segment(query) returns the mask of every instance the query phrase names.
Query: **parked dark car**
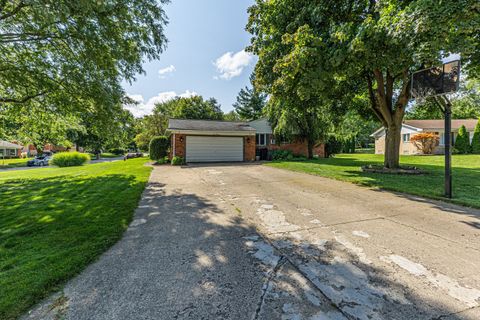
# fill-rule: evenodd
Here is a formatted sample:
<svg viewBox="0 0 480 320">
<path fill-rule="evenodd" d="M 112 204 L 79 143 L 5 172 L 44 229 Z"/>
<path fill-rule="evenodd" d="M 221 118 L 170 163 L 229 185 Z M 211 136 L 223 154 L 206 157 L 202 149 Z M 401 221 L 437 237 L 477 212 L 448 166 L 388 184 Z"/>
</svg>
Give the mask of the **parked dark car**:
<svg viewBox="0 0 480 320">
<path fill-rule="evenodd" d="M 33 159 L 28 161 L 26 165 L 30 167 L 35 166 L 47 166 L 49 165 L 49 161 L 52 159 L 52 155 L 50 154 L 43 154 L 45 155 L 37 156 Z"/>
</svg>

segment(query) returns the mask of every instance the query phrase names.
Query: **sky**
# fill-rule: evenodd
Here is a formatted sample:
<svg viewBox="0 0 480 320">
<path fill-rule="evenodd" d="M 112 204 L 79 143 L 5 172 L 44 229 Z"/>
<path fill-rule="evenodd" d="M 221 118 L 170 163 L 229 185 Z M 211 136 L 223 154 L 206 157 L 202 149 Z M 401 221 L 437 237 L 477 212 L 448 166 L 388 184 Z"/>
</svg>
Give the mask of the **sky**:
<svg viewBox="0 0 480 320">
<path fill-rule="evenodd" d="M 148 62 L 143 65 L 147 75 L 138 75 L 136 80 L 133 84 L 123 83 L 124 89 L 130 97 L 139 102 L 138 106 L 126 107 L 137 117 L 151 113 L 154 103 L 168 100 L 178 96 L 189 96 L 197 94 L 206 98 L 215 97 L 221 105 L 224 112 L 230 111 L 240 89 L 250 84 L 249 77 L 253 70 L 257 58 L 243 51 L 250 41 L 250 34 L 244 30 L 248 19 L 247 8 L 253 4 L 253 0 L 174 0 L 164 7 L 169 20 L 165 32 L 168 39 L 168 46 L 159 61 Z"/>
</svg>

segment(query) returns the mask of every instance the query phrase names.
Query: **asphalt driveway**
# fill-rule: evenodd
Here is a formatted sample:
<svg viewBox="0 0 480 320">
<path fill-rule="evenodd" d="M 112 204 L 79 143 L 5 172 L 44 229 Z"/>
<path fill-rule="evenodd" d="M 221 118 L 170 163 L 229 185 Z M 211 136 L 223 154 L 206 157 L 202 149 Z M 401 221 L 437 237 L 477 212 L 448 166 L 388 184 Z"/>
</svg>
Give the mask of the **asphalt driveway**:
<svg viewBox="0 0 480 320">
<path fill-rule="evenodd" d="M 66 286 L 64 290 L 30 312 L 27 319 L 47 319 L 58 317 L 69 319 L 480 319 L 480 211 L 404 195 L 373 190 L 338 181 L 256 165 L 212 165 L 181 167 L 160 166 L 155 168 L 134 219 L 121 241 Z"/>
</svg>

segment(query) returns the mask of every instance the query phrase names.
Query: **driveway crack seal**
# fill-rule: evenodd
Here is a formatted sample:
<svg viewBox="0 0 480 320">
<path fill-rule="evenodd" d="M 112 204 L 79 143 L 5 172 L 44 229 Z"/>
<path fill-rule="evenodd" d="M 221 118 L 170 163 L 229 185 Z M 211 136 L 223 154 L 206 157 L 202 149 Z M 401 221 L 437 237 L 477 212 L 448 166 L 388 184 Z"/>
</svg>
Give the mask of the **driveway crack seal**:
<svg viewBox="0 0 480 320">
<path fill-rule="evenodd" d="M 479 308 L 479 306 L 475 306 L 470 308 L 469 308 L 455 312 L 450 313 L 438 316 L 439 317 L 431 318 L 431 320 L 440 320 L 450 316 L 457 315 L 463 313 L 467 311 L 473 310 Z"/>
<path fill-rule="evenodd" d="M 262 287 L 262 293 L 259 301 L 254 315 L 251 320 L 257 320 L 264 304 L 265 297 L 269 289 L 271 282 L 276 278 L 277 274 L 280 269 L 288 260 L 282 255 L 273 269 L 269 274 L 264 283 Z"/>
</svg>

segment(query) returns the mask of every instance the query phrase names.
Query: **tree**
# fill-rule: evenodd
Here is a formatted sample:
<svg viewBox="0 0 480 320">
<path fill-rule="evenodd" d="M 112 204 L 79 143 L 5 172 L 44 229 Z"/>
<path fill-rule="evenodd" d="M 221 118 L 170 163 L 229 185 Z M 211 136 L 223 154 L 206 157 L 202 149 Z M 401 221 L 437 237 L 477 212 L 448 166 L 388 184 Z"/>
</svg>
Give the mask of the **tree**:
<svg viewBox="0 0 480 320">
<path fill-rule="evenodd" d="M 470 152 L 470 145 L 469 136 L 465 126 L 463 125 L 462 125 L 459 130 L 458 135 L 455 142 L 455 148 L 458 153 L 465 154 Z"/>
<path fill-rule="evenodd" d="M 240 121 L 242 120 L 239 115 L 234 111 L 236 110 L 233 110 L 225 114 L 224 115 L 224 120 L 229 121 Z"/>
<path fill-rule="evenodd" d="M 438 136 L 432 133 L 420 133 L 411 137 L 410 141 L 413 143 L 416 148 L 422 152 L 422 154 L 432 154 L 435 148 L 438 144 L 439 138 Z"/>
<path fill-rule="evenodd" d="M 224 116 L 220 105 L 214 97 L 207 100 L 200 96 L 194 96 L 192 97 L 178 97 L 174 99 L 155 104 L 152 114 L 148 115 L 136 120 L 135 128 L 136 134 L 134 140 L 140 150 L 146 151 L 152 138 L 156 136 L 164 136 L 168 127 L 168 121 L 170 118 L 193 119 L 218 120 L 222 120 Z"/>
<path fill-rule="evenodd" d="M 249 121 L 254 120 L 261 118 L 263 114 L 263 110 L 266 104 L 267 99 L 267 95 L 247 86 L 243 89 L 241 89 L 236 99 L 236 101 L 233 105 L 235 111 L 239 116 L 243 120 Z"/>
<path fill-rule="evenodd" d="M 170 117 L 174 118 L 185 119 L 219 120 L 223 120 L 223 113 L 220 106 L 215 98 L 209 98 L 208 100 L 204 100 L 203 97 L 197 95 L 192 97 L 184 98 L 177 98 L 169 101 L 165 103 L 170 111 L 171 109 Z"/>
<path fill-rule="evenodd" d="M 480 120 L 479 120 L 475 128 L 471 146 L 472 152 L 472 153 L 476 154 L 480 154 Z"/>
<path fill-rule="evenodd" d="M 449 52 L 461 53 L 464 61 L 473 63 L 465 64 L 474 73 L 479 71 L 479 54 L 478 30 L 480 26 L 478 1 L 474 0 L 437 2 L 420 0 L 406 1 L 383 1 L 377 0 L 365 1 L 347 0 L 331 1 L 287 0 L 267 1 L 257 0 L 255 5 L 249 8 L 250 18 L 246 29 L 253 35 L 250 50 L 260 56 L 255 71 L 257 83 L 266 87 L 272 86 L 279 78 L 278 69 L 285 63 L 289 63 L 288 57 L 294 49 L 311 56 L 308 70 L 292 61 L 293 66 L 313 75 L 299 92 L 303 96 L 324 92 L 329 79 L 349 81 L 353 79 L 362 79 L 370 100 L 370 108 L 386 129 L 385 168 L 399 168 L 400 131 L 409 97 L 410 78 L 413 71 L 438 63 L 441 58 Z M 295 43 L 287 40 L 293 37 L 304 37 L 308 34 L 311 40 Z"/>
<path fill-rule="evenodd" d="M 168 0 L 144 0 L 78 1 L 13 0 L 0 2 L 0 50 L 2 54 L 0 61 L 0 105 L 8 104 L 13 106 L 28 105 L 39 107 L 49 105 L 49 112 L 65 115 L 78 111 L 89 111 L 83 101 L 94 101 L 95 108 L 108 108 L 119 103 L 124 95 L 121 80 L 133 81 L 137 73 L 143 73 L 142 63 L 146 60 L 158 59 L 166 44 L 164 33 L 164 27 L 167 21 L 162 7 Z"/>
</svg>

